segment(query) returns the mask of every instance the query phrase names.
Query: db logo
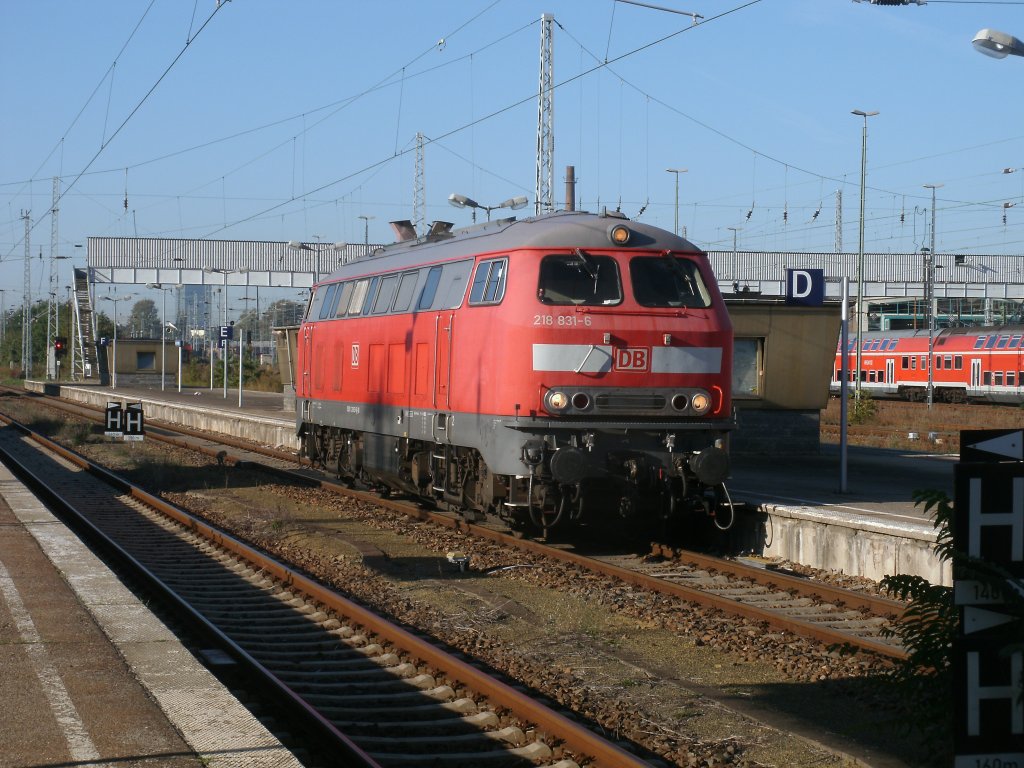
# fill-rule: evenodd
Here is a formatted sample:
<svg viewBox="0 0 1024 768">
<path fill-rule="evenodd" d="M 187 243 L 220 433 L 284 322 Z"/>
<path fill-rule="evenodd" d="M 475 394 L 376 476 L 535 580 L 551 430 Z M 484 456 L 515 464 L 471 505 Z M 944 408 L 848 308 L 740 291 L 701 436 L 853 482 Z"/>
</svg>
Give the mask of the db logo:
<svg viewBox="0 0 1024 768">
<path fill-rule="evenodd" d="M 615 369 L 622 371 L 632 371 L 645 372 L 649 370 L 650 348 L 627 348 L 615 350 Z"/>
</svg>

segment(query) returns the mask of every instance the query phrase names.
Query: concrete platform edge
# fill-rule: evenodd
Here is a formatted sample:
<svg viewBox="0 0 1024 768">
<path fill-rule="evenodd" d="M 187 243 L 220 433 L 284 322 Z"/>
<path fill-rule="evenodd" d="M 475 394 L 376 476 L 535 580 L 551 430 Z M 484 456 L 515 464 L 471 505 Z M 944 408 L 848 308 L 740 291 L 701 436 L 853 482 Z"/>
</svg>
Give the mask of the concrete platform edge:
<svg viewBox="0 0 1024 768">
<path fill-rule="evenodd" d="M 0 465 L 0 476 L 4 481 L 4 497 L 16 516 L 62 576 L 138 680 L 188 744 L 211 768 L 301 768 L 301 763 L 180 643 L 170 630 L 135 597 L 100 560 L 27 489 L 10 472 L 6 466 Z"/>
</svg>

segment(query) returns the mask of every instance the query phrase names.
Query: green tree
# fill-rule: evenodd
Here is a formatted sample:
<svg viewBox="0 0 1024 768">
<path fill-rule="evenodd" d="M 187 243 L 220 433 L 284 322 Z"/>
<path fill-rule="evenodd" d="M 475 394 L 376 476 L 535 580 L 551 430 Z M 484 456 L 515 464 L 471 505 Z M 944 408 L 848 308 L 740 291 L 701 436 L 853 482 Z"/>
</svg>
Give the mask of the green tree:
<svg viewBox="0 0 1024 768">
<path fill-rule="evenodd" d="M 126 336 L 133 338 L 160 338 L 161 323 L 159 312 L 154 301 L 150 299 L 141 299 L 133 305 L 128 319 Z"/>
</svg>

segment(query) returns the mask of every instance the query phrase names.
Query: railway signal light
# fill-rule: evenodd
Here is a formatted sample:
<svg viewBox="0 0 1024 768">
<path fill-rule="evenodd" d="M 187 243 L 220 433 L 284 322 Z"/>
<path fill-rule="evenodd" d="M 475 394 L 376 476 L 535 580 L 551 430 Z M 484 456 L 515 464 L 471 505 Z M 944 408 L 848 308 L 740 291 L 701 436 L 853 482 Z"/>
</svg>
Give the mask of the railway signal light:
<svg viewBox="0 0 1024 768">
<path fill-rule="evenodd" d="M 56 357 L 62 357 L 65 355 L 67 347 L 67 341 L 65 337 L 55 337 L 54 342 L 54 352 Z"/>
</svg>

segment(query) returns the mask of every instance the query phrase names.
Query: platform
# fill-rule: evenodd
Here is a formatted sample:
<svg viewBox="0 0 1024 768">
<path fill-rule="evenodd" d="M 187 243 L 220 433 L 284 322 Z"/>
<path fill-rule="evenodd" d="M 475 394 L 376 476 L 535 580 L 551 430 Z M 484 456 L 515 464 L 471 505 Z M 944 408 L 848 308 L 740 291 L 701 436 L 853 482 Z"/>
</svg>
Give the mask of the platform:
<svg viewBox="0 0 1024 768">
<path fill-rule="evenodd" d="M 175 637 L 171 631 L 1 463 L 0 468 L 0 669 L 0 766 L 102 765 L 234 768 L 300 768 L 301 764 Z"/>
<path fill-rule="evenodd" d="M 952 496 L 954 456 L 851 447 L 848 453 L 846 491 L 840 492 L 840 465 L 838 447 L 825 444 L 817 455 L 734 455 L 732 477 L 727 485 L 734 499 L 755 511 L 740 518 L 736 541 L 748 552 L 879 580 L 885 575 L 910 574 L 921 576 L 936 584 L 952 584 L 950 564 L 939 562 L 934 555 L 935 532 L 923 509 L 912 501 L 916 490 L 941 490 Z M 142 403 L 146 417 L 249 439 L 270 446 L 297 450 L 294 413 L 285 410 L 281 394 L 243 391 L 241 407 L 237 390 L 229 390 L 225 399 L 223 389 L 167 387 L 162 391 L 157 380 L 153 385 L 117 388 L 25 382 L 28 389 L 102 406 L 109 401 Z"/>
</svg>

